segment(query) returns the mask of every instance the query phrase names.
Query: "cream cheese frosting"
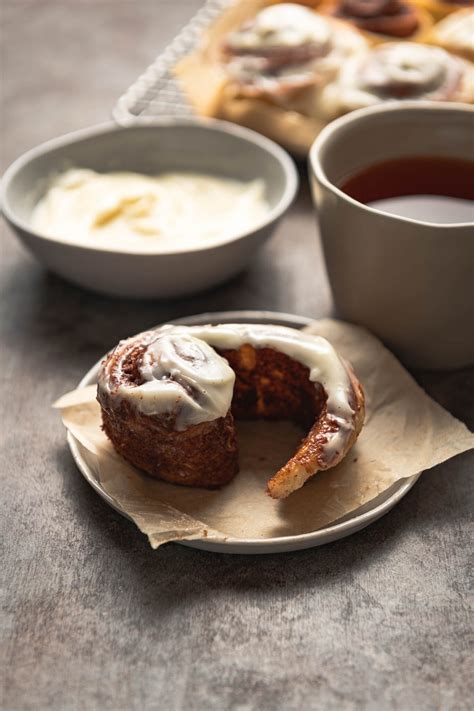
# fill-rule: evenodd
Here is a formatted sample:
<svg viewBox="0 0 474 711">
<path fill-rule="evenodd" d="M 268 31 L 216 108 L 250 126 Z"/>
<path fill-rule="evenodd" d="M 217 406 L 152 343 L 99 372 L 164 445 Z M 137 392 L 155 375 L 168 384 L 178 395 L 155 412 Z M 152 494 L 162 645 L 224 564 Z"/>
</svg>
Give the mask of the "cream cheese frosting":
<svg viewBox="0 0 474 711">
<path fill-rule="evenodd" d="M 64 241 L 105 249 L 144 252 L 176 251 L 204 247 L 254 228 L 266 215 L 269 209 L 262 179 L 247 182 L 199 173 L 178 172 L 149 175 L 127 172 L 98 173 L 92 170 L 75 168 L 66 171 L 53 179 L 47 191 L 32 213 L 32 226 L 45 235 Z"/>
<path fill-rule="evenodd" d="M 139 410 L 148 415 L 170 414 L 176 411 L 176 424 L 178 430 L 184 430 L 203 421 L 210 421 L 226 415 L 231 405 L 235 375 L 225 359 L 220 356 L 204 339 L 185 333 L 177 333 L 170 329 L 153 338 L 143 356 L 139 371 L 144 383 L 134 388 L 127 388 L 127 397 L 134 402 Z"/>
</svg>

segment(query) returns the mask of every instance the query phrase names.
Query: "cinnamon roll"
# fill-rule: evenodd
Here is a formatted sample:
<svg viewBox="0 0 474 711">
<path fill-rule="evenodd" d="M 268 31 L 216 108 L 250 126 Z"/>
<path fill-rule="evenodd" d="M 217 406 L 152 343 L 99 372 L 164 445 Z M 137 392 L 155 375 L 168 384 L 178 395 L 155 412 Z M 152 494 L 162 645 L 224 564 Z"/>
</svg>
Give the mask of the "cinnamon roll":
<svg viewBox="0 0 474 711">
<path fill-rule="evenodd" d="M 361 35 L 344 24 L 322 16 L 308 8 L 294 3 L 283 3 L 266 7 L 234 31 L 229 33 L 222 44 L 222 58 L 234 95 L 244 97 L 265 98 L 279 104 L 290 104 L 293 108 L 302 109 L 294 102 L 295 94 L 322 85 L 334 76 L 345 59 L 366 45 Z"/>
<path fill-rule="evenodd" d="M 426 45 L 405 42 L 403 43 L 388 43 L 377 45 L 369 51 L 347 61 L 336 81 L 325 88 L 321 96 L 321 110 L 329 120 L 349 111 L 386 101 L 400 101 L 421 99 L 435 101 L 457 101 L 473 103 L 473 69 L 472 65 L 440 48 Z"/>
<path fill-rule="evenodd" d="M 372 43 L 400 38 L 407 39 L 413 39 L 426 31 L 432 23 L 431 16 L 425 11 L 401 0 L 340 0 L 335 2 L 331 1 L 320 8 L 321 13 L 327 14 L 348 22 L 356 27 L 365 34 Z"/>
<path fill-rule="evenodd" d="M 278 326 L 232 324 L 228 325 L 184 327 L 171 325 L 143 333 L 120 343 L 104 360 L 98 380 L 98 399 L 102 412 L 103 428 L 118 453 L 150 475 L 177 484 L 214 488 L 228 483 L 238 471 L 238 455 L 234 418 L 292 419 L 309 430 L 294 456 L 268 481 L 267 492 L 274 498 L 285 498 L 319 470 L 329 469 L 341 461 L 357 439 L 364 420 L 364 396 L 361 386 L 351 368 L 325 339 Z"/>
<path fill-rule="evenodd" d="M 466 8 L 450 14 L 434 26 L 426 39 L 428 43 L 439 46 L 452 53 L 460 56 L 470 61 L 474 61 L 474 9 Z"/>
</svg>

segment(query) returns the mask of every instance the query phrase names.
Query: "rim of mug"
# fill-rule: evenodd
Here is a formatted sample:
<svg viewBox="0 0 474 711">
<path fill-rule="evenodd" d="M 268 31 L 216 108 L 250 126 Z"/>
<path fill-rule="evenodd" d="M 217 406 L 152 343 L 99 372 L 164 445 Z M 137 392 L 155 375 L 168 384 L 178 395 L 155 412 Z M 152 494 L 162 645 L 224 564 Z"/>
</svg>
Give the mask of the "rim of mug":
<svg viewBox="0 0 474 711">
<path fill-rule="evenodd" d="M 321 153 L 330 138 L 351 124 L 360 123 L 373 116 L 381 114 L 417 111 L 433 111 L 441 113 L 460 112 L 474 116 L 474 106 L 457 102 L 444 103 L 431 101 L 417 101 L 396 102 L 389 104 L 380 104 L 355 110 L 330 122 L 319 134 L 311 146 L 308 157 L 309 166 L 318 182 L 339 198 L 368 213 L 382 216 L 398 223 L 409 223 L 437 230 L 473 228 L 474 221 L 449 223 L 435 223 L 398 215 L 365 204 L 353 198 L 336 186 L 328 177 L 322 165 Z"/>
</svg>

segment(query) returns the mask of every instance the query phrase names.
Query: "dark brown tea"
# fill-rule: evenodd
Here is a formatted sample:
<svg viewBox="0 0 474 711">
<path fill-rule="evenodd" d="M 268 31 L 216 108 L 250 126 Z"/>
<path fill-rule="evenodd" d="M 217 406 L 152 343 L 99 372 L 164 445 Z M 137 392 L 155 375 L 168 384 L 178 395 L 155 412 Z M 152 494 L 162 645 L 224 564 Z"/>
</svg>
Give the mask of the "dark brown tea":
<svg viewBox="0 0 474 711">
<path fill-rule="evenodd" d="M 375 164 L 352 176 L 340 185 L 340 189 L 355 200 L 393 214 L 436 223 L 474 222 L 474 161 L 439 157 L 420 156 L 391 160 Z"/>
</svg>

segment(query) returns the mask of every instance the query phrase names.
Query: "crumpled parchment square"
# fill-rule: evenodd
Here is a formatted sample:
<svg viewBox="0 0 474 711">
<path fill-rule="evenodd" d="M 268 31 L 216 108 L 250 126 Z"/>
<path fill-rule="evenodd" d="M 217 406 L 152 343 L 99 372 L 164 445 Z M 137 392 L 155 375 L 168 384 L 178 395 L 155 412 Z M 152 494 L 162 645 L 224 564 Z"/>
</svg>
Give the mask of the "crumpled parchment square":
<svg viewBox="0 0 474 711">
<path fill-rule="evenodd" d="M 202 539 L 264 539 L 312 532 L 345 517 L 377 497 L 401 479 L 413 476 L 467 450 L 474 448 L 474 434 L 427 395 L 391 353 L 373 336 L 363 329 L 340 321 L 327 319 L 314 322 L 304 330 L 329 339 L 341 355 L 351 362 L 366 394 L 366 421 L 358 441 L 342 463 L 333 469 L 318 474 L 285 500 L 275 501 L 265 493 L 265 483 L 289 457 L 304 433 L 293 424 L 285 422 L 238 422 L 238 437 L 240 453 L 240 472 L 230 484 L 217 491 L 182 487 L 153 479 L 131 466 L 117 454 L 101 429 L 100 408 L 95 398 L 96 386 L 79 389 L 63 396 L 54 404 L 60 411 L 64 425 L 77 440 L 81 456 L 94 477 L 114 501 L 147 536 L 153 549 L 168 541 Z"/>
</svg>

